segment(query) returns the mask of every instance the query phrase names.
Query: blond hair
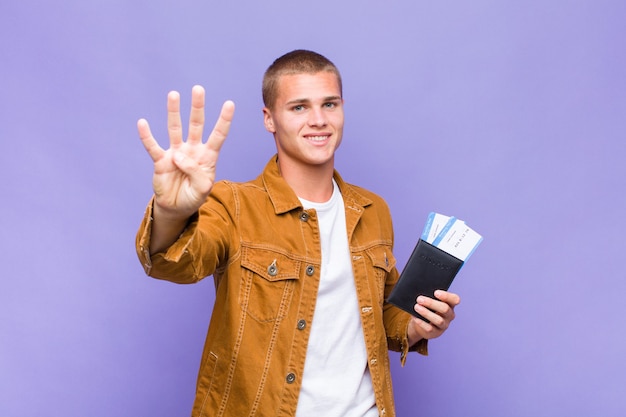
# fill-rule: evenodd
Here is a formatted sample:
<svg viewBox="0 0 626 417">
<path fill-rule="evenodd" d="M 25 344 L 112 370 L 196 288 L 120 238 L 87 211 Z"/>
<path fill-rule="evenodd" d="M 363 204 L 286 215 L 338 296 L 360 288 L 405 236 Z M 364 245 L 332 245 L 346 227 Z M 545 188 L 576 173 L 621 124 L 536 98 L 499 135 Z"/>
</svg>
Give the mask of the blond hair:
<svg viewBox="0 0 626 417">
<path fill-rule="evenodd" d="M 340 93 L 342 92 L 342 83 L 339 71 L 335 65 L 327 58 L 315 52 L 306 50 L 294 50 L 276 59 L 268 68 L 265 73 L 263 78 L 262 89 L 263 102 L 266 107 L 271 109 L 277 99 L 278 91 L 278 82 L 281 76 L 286 75 L 303 74 L 314 74 L 325 71 L 335 74 L 339 85 Z"/>
</svg>

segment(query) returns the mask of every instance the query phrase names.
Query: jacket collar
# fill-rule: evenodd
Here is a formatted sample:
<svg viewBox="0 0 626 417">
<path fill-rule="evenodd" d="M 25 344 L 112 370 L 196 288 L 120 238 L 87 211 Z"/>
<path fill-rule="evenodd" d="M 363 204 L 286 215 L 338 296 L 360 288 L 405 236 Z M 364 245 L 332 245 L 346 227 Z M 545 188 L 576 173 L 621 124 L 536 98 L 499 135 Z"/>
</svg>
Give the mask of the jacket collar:
<svg viewBox="0 0 626 417">
<path fill-rule="evenodd" d="M 274 207 L 275 214 L 280 214 L 303 207 L 297 196 L 280 174 L 277 161 L 278 157 L 275 154 L 266 165 L 260 177 Z M 365 207 L 371 204 L 372 201 L 358 192 L 357 188 L 344 182 L 339 173 L 335 170 L 333 176 L 342 194 L 345 206 L 356 206 Z"/>
</svg>

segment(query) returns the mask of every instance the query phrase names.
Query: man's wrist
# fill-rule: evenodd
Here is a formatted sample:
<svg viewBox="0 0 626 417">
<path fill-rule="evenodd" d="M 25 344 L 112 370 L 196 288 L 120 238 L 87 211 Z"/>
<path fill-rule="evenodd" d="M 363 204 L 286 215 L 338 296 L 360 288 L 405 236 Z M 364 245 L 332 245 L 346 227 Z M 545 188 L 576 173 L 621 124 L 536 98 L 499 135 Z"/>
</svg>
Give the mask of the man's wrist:
<svg viewBox="0 0 626 417">
<path fill-rule="evenodd" d="M 409 347 L 413 347 L 415 345 L 420 341 L 424 339 L 424 337 L 414 328 L 418 325 L 413 321 L 416 319 L 412 318 L 409 321 L 407 330 L 407 334 L 409 345 Z"/>
<path fill-rule="evenodd" d="M 150 253 L 153 254 L 164 251 L 174 243 L 184 231 L 190 221 L 191 215 L 172 214 L 171 210 L 164 210 L 154 201 L 152 211 L 152 229 L 150 243 Z"/>
</svg>

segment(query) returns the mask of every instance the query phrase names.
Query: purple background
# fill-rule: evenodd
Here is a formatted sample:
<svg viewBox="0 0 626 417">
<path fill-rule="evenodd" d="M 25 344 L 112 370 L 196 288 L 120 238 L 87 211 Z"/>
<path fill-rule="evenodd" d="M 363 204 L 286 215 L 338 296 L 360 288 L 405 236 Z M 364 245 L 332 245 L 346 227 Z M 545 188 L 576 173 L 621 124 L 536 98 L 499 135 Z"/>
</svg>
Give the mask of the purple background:
<svg viewBox="0 0 626 417">
<path fill-rule="evenodd" d="M 3 1 L 0 8 L 1 153 L 0 416 L 188 416 L 200 357 L 214 295 L 212 279 L 187 287 L 145 278 L 134 252 L 134 235 L 151 192 L 151 163 L 136 135 L 136 119 L 147 117 L 161 143 L 165 144 L 165 97 L 170 89 L 180 90 L 187 110 L 192 84 L 204 84 L 209 98 L 207 113 L 211 125 L 223 100 L 232 98 L 237 104 L 236 118 L 219 163 L 219 177 L 242 181 L 256 176 L 274 150 L 273 139 L 262 127 L 260 83 L 263 70 L 280 54 L 296 48 L 310 48 L 325 54 L 343 70 L 346 105 L 346 135 L 336 163 L 345 179 L 374 190 L 387 199 L 394 217 L 398 263 L 405 264 L 429 210 L 461 216 L 486 239 L 451 287 L 464 298 L 450 332 L 432 342 L 430 357 L 411 356 L 403 369 L 396 353 L 391 353 L 399 416 L 626 416 L 626 338 L 623 311 L 626 280 L 623 263 L 626 197 L 626 2 L 601 0 L 449 1 L 265 1 L 261 2 L 76 0 L 54 1 Z"/>
</svg>

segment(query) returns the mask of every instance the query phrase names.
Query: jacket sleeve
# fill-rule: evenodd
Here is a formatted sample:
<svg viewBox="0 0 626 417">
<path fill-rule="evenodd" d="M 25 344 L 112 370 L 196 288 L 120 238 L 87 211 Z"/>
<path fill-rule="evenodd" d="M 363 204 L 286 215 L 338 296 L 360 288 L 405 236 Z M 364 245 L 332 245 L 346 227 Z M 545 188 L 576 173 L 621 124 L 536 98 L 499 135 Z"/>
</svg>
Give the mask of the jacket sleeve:
<svg viewBox="0 0 626 417">
<path fill-rule="evenodd" d="M 424 355 L 428 355 L 428 340 L 424 339 L 420 340 L 412 346 L 409 346 L 408 335 L 408 327 L 412 317 L 410 314 L 386 302 L 399 277 L 399 273 L 395 265 L 395 258 L 394 265 L 387 274 L 384 291 L 383 320 L 387 337 L 388 346 L 390 350 L 401 352 L 401 362 L 403 366 L 406 362 L 408 352 L 414 351 Z M 387 218 L 389 222 L 389 229 L 391 234 L 392 248 L 394 239 L 390 213 L 386 203 L 378 206 L 384 209 L 383 215 L 379 218 Z"/>
<path fill-rule="evenodd" d="M 428 355 L 428 340 L 424 339 L 420 340 L 412 346 L 409 346 L 408 335 L 408 327 L 412 317 L 410 314 L 390 304 L 385 301 L 383 307 L 383 316 L 389 349 L 395 351 L 401 352 L 401 364 L 404 366 L 406 362 L 408 352 L 417 352 L 423 355 Z M 398 279 L 398 270 L 395 267 L 388 275 L 385 287 L 385 300 L 386 300 Z"/>
<path fill-rule="evenodd" d="M 229 195 L 227 191 L 228 187 L 223 184 L 217 183 L 211 195 L 196 214 L 190 218 L 186 227 L 177 240 L 163 252 L 150 254 L 149 250 L 153 219 L 152 215 L 154 198 L 149 203 L 136 236 L 136 248 L 137 254 L 146 274 L 152 277 L 182 284 L 194 283 L 213 273 L 228 255 L 229 230 L 232 230 L 232 219 L 222 200 Z"/>
</svg>

